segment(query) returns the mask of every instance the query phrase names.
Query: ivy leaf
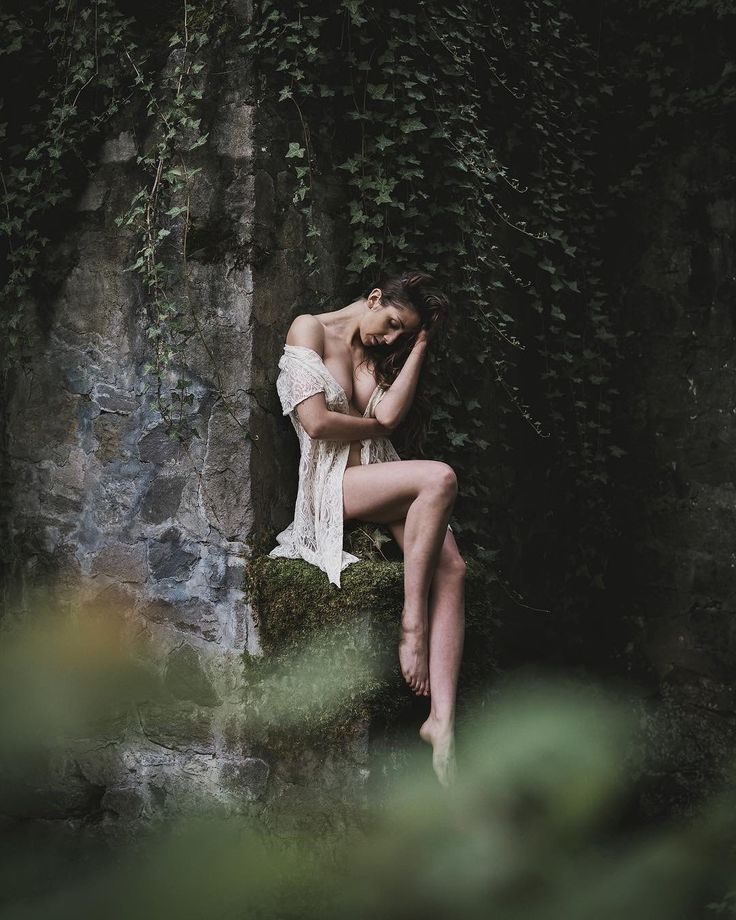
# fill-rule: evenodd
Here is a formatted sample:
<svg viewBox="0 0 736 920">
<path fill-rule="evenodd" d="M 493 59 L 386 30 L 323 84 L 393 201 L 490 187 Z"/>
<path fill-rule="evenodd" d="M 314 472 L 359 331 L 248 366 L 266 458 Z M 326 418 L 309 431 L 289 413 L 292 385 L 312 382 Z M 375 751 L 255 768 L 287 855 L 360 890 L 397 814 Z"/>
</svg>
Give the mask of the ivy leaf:
<svg viewBox="0 0 736 920">
<path fill-rule="evenodd" d="M 336 168 L 340 169 L 345 170 L 354 175 L 360 171 L 361 162 L 358 157 L 353 157 L 341 164 Z"/>
<path fill-rule="evenodd" d="M 379 100 L 384 100 L 386 92 L 388 88 L 388 84 L 367 84 L 366 88 L 368 96 L 372 99 Z"/>
<path fill-rule="evenodd" d="M 285 156 L 288 158 L 302 158 L 305 153 L 305 148 L 300 146 L 298 142 L 291 142 L 289 145 L 288 151 Z"/>
<path fill-rule="evenodd" d="M 426 125 L 417 117 L 404 121 L 400 125 L 400 129 L 402 133 L 406 134 L 422 130 L 426 130 Z"/>
</svg>

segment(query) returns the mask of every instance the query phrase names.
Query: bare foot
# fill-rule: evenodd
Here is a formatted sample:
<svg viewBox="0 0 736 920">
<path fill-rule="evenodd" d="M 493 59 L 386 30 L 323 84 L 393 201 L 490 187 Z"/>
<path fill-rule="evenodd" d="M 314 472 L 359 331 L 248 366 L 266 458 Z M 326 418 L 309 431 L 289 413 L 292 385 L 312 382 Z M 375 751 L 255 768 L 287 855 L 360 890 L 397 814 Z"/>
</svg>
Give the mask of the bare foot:
<svg viewBox="0 0 736 920">
<path fill-rule="evenodd" d="M 427 633 L 425 627 L 407 627 L 402 620 L 399 644 L 399 657 L 402 673 L 410 687 L 416 694 L 428 696 L 430 692 L 428 665 Z"/>
<path fill-rule="evenodd" d="M 452 726 L 440 725 L 430 716 L 420 728 L 419 733 L 422 740 L 433 747 L 433 769 L 441 785 L 446 788 L 452 787 L 456 780 L 456 767 L 454 733 Z"/>
</svg>

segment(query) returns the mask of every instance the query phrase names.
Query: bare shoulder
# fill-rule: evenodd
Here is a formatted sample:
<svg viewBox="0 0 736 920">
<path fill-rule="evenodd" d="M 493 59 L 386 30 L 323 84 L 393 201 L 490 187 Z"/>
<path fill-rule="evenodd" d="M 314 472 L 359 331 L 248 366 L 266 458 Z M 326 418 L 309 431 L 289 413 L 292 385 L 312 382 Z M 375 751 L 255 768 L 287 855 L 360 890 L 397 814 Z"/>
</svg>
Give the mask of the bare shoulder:
<svg viewBox="0 0 736 920">
<path fill-rule="evenodd" d="M 287 334 L 286 343 L 290 345 L 306 347 L 312 349 L 322 357 L 324 353 L 325 335 L 324 326 L 313 315 L 303 314 L 296 317 L 292 323 Z"/>
</svg>

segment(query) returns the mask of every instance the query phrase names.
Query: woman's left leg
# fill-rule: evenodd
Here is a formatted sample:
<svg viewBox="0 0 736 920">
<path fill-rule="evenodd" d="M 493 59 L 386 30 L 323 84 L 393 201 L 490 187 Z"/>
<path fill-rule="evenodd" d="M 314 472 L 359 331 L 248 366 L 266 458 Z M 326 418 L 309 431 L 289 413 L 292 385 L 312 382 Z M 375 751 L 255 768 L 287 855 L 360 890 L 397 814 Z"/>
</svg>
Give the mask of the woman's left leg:
<svg viewBox="0 0 736 920">
<path fill-rule="evenodd" d="M 465 564 L 457 548 L 452 532 L 448 530 L 444 540 L 431 584 L 429 602 L 429 681 L 431 696 L 430 715 L 420 729 L 421 738 L 433 746 L 433 766 L 438 777 L 445 786 L 452 782 L 455 770 L 454 741 L 455 708 L 459 673 L 464 641 L 464 588 Z M 389 525 L 394 537 L 403 551 L 404 523 L 399 522 Z"/>
</svg>

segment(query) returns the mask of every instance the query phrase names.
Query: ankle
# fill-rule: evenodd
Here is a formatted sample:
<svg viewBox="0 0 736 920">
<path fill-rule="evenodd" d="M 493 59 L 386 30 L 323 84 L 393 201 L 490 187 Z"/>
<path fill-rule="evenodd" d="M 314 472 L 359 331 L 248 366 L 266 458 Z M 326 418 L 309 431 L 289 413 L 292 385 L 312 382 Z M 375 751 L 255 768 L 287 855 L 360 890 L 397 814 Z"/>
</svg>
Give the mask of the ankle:
<svg viewBox="0 0 736 920">
<path fill-rule="evenodd" d="M 454 713 L 437 713 L 430 711 L 427 721 L 431 723 L 434 730 L 441 734 L 454 734 L 455 724 L 455 720 Z"/>
</svg>

